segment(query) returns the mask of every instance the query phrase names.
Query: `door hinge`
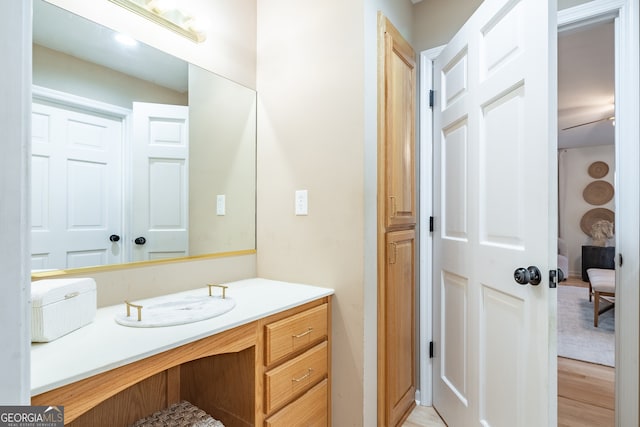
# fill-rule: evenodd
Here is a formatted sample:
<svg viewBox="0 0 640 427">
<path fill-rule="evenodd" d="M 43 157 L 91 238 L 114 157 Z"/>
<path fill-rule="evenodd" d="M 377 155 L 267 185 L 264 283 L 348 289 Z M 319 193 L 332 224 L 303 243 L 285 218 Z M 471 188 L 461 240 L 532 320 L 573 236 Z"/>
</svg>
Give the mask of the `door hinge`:
<svg viewBox="0 0 640 427">
<path fill-rule="evenodd" d="M 434 104 L 434 90 L 432 89 L 430 90 L 429 91 L 429 107 L 432 108 L 433 108 Z"/>
<path fill-rule="evenodd" d="M 434 345 L 433 341 L 430 341 L 429 344 L 429 357 L 431 360 L 434 356 Z"/>
<path fill-rule="evenodd" d="M 432 232 L 434 231 L 434 218 L 435 217 L 431 216 L 429 218 L 429 231 Z"/>
</svg>

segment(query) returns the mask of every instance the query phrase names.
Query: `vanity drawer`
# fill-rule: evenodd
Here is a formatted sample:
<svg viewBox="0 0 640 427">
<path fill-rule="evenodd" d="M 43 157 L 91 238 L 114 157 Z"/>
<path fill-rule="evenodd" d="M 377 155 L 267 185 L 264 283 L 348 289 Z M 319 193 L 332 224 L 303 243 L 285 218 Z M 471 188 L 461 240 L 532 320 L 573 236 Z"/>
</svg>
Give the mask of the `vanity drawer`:
<svg viewBox="0 0 640 427">
<path fill-rule="evenodd" d="M 328 365 L 328 343 L 324 341 L 301 355 L 265 373 L 265 413 L 270 413 L 274 410 L 286 404 L 290 401 L 310 388 L 319 381 L 327 377 Z"/>
<path fill-rule="evenodd" d="M 328 304 L 322 304 L 322 305 L 292 316 L 282 320 L 271 323 L 265 326 L 265 361 L 266 365 L 270 365 L 274 362 L 322 338 L 327 336 L 327 323 Z"/>
<path fill-rule="evenodd" d="M 328 381 L 326 378 L 298 399 L 269 418 L 265 422 L 265 427 L 324 427 L 328 425 Z"/>
</svg>

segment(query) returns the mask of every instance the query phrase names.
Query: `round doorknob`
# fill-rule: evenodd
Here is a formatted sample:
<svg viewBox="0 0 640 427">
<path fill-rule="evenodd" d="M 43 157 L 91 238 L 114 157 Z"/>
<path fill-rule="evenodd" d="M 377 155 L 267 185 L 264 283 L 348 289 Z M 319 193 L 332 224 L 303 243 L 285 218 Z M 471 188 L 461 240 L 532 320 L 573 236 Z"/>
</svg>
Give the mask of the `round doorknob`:
<svg viewBox="0 0 640 427">
<path fill-rule="evenodd" d="M 536 286 L 541 282 L 541 274 L 539 269 L 535 266 L 530 266 L 527 268 L 519 268 L 514 271 L 514 280 L 518 283 L 523 285 L 530 284 Z"/>
<path fill-rule="evenodd" d="M 120 236 L 115 234 L 112 234 L 109 238 L 110 241 L 113 242 L 118 242 L 120 240 Z"/>
<path fill-rule="evenodd" d="M 146 243 L 146 239 L 143 237 L 139 237 L 134 240 L 134 242 L 135 244 L 140 245 L 144 245 Z"/>
</svg>

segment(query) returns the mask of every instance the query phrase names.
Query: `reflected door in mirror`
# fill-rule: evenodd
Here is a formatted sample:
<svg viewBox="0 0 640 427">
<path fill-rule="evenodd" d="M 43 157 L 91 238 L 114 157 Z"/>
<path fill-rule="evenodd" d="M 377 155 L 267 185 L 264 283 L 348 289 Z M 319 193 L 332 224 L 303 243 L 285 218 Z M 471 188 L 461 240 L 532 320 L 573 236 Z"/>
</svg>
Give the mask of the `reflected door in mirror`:
<svg viewBox="0 0 640 427">
<path fill-rule="evenodd" d="M 185 106 L 168 105 L 134 102 L 133 107 L 133 193 L 132 203 L 133 219 L 133 235 L 144 238 L 144 244 L 135 244 L 132 249 L 133 261 L 173 258 L 188 256 L 189 240 L 188 224 L 189 214 L 189 149 L 188 120 L 189 108 Z"/>
<path fill-rule="evenodd" d="M 91 111 L 43 101 L 33 103 L 32 124 L 32 269 L 47 269 L 72 268 L 119 263 L 122 255 L 119 244 L 110 240 L 110 235 L 120 233 L 122 226 L 122 163 L 123 127 L 121 119 L 106 117 Z"/>
</svg>

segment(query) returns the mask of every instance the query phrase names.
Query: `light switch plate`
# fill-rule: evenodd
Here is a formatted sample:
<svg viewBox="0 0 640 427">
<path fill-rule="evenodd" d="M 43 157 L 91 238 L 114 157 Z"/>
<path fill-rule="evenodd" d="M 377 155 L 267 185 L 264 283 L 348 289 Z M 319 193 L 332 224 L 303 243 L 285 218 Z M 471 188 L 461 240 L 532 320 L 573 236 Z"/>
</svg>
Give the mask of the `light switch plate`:
<svg viewBox="0 0 640 427">
<path fill-rule="evenodd" d="M 307 190 L 297 190 L 295 193 L 295 215 L 308 215 L 308 194 Z"/>
<path fill-rule="evenodd" d="M 224 216 L 226 212 L 226 199 L 225 195 L 217 195 L 216 211 L 216 215 L 220 216 Z"/>
</svg>

